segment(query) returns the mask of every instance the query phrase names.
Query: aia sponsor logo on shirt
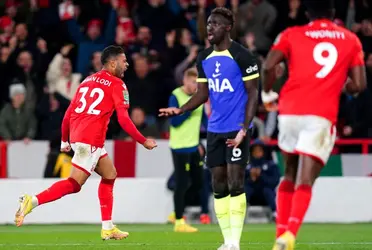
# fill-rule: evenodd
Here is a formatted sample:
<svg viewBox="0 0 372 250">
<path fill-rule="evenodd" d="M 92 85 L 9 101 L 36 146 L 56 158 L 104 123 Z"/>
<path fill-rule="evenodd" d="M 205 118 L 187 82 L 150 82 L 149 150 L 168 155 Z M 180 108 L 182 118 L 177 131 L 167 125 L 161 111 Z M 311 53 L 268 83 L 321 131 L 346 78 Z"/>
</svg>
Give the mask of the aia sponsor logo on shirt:
<svg viewBox="0 0 372 250">
<path fill-rule="evenodd" d="M 212 75 L 213 78 L 208 78 L 208 87 L 210 91 L 217 92 L 222 92 L 226 91 L 230 92 L 234 92 L 234 90 L 229 80 L 230 79 L 225 78 L 221 80 L 220 79 L 219 77 L 222 75 L 220 68 L 222 65 L 217 60 L 215 66 L 215 71 Z"/>
<path fill-rule="evenodd" d="M 234 92 L 234 90 L 229 79 L 226 78 L 222 79 L 222 81 L 218 78 L 212 79 L 214 78 L 208 78 L 208 85 L 209 91 L 217 92 L 221 93 L 222 92 Z"/>
</svg>

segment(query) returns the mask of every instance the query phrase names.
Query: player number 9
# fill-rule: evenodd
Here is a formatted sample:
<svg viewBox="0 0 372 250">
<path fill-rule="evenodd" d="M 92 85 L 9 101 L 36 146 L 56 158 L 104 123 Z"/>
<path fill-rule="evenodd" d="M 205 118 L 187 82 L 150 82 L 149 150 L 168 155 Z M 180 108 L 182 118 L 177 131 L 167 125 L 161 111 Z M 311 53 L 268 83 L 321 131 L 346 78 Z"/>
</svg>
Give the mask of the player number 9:
<svg viewBox="0 0 372 250">
<path fill-rule="evenodd" d="M 319 72 L 317 72 L 316 77 L 319 78 L 324 78 L 331 72 L 335 65 L 337 61 L 338 57 L 338 52 L 336 48 L 332 43 L 326 42 L 321 42 L 316 45 L 313 51 L 313 57 L 315 62 L 320 65 L 323 66 Z"/>
</svg>

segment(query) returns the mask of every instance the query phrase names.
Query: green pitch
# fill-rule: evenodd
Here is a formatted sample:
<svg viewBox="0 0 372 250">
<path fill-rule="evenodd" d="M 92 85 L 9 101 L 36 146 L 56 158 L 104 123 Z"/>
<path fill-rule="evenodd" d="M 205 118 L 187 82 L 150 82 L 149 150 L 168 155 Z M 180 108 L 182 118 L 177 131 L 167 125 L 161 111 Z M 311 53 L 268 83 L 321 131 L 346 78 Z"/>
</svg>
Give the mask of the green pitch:
<svg viewBox="0 0 372 250">
<path fill-rule="evenodd" d="M 217 225 L 203 226 L 199 226 L 201 232 L 193 234 L 182 234 L 172 232 L 172 226 L 168 225 L 119 225 L 120 229 L 129 231 L 130 235 L 128 239 L 120 241 L 109 241 L 103 242 L 100 238 L 100 225 L 26 225 L 20 228 L 10 225 L 6 226 L 0 226 L 0 250 L 20 249 L 35 250 L 51 249 L 52 250 L 78 250 L 103 249 L 170 250 L 215 250 L 221 243 L 221 236 Z M 361 250 L 368 249 L 372 249 L 372 224 L 335 225 L 337 224 L 306 224 L 302 229 L 299 235 L 296 250 L 345 250 L 356 249 Z M 271 250 L 273 241 L 274 229 L 274 225 L 265 225 L 267 224 L 253 225 L 248 224 L 244 229 L 242 240 L 241 249 L 252 250 Z"/>
</svg>

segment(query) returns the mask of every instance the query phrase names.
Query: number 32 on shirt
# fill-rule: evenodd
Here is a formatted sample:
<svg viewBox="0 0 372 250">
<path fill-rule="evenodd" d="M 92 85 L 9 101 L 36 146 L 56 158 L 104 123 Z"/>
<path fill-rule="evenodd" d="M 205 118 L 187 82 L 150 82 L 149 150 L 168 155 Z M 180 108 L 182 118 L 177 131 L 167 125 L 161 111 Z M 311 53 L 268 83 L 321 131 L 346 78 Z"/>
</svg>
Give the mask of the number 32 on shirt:
<svg viewBox="0 0 372 250">
<path fill-rule="evenodd" d="M 89 95 L 89 97 L 94 99 L 94 101 L 87 107 L 87 99 L 86 101 L 87 94 L 89 90 L 89 87 L 83 87 L 79 89 L 79 93 L 82 93 L 81 97 L 79 101 L 81 104 L 81 106 L 76 108 L 75 111 L 77 113 L 83 113 L 86 109 L 87 108 L 87 114 L 98 115 L 101 113 L 101 110 L 97 110 L 96 108 L 102 101 L 104 97 L 104 91 L 100 88 L 93 88 Z"/>
</svg>

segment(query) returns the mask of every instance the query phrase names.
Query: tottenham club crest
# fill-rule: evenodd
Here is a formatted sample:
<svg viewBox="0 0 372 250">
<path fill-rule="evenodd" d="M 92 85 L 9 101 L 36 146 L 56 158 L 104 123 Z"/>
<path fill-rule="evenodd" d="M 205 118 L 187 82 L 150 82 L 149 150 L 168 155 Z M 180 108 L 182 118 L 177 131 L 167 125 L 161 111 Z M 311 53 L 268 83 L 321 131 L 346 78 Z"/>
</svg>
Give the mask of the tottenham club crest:
<svg viewBox="0 0 372 250">
<path fill-rule="evenodd" d="M 216 60 L 215 68 L 216 66 L 215 73 L 212 74 L 212 77 L 215 78 L 216 78 L 221 75 L 220 71 L 219 67 L 220 69 L 221 64 L 217 61 Z"/>
</svg>

